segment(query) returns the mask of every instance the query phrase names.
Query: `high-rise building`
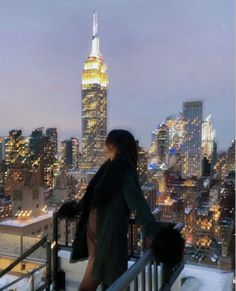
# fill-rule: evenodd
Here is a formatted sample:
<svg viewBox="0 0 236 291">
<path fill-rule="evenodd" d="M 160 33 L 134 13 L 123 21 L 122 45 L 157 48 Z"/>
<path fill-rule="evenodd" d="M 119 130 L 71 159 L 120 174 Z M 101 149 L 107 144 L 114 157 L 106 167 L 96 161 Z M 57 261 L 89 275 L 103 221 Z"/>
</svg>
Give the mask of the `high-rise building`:
<svg viewBox="0 0 236 291">
<path fill-rule="evenodd" d="M 207 158 L 210 162 L 212 160 L 214 149 L 215 129 L 214 131 L 212 122 L 211 118 L 211 115 L 210 115 L 203 121 L 202 126 L 202 156 Z"/>
<path fill-rule="evenodd" d="M 56 153 L 57 155 L 58 149 L 58 141 L 57 128 L 47 128 L 46 131 L 46 136 L 50 137 L 49 138 L 49 142 L 51 149 L 51 150 L 55 157 Z"/>
<path fill-rule="evenodd" d="M 6 198 L 7 197 L 2 197 L 4 198 L 0 198 L 0 221 L 7 218 L 7 217 L 11 217 L 12 215 L 12 202 L 11 200 Z"/>
<path fill-rule="evenodd" d="M 231 144 L 227 151 L 227 171 L 235 171 L 235 139 L 233 139 Z"/>
<path fill-rule="evenodd" d="M 182 153 L 183 145 L 185 137 L 185 122 L 184 122 L 182 114 L 180 114 L 176 117 L 169 117 L 166 119 L 166 123 L 168 130 L 168 152 L 167 161 L 166 163 L 169 170 L 180 173 L 182 168 Z"/>
<path fill-rule="evenodd" d="M 217 145 L 215 139 L 215 131 L 213 128 L 212 120 L 210 114 L 203 122 L 202 125 L 202 156 L 203 160 L 202 165 L 204 165 L 204 169 L 202 169 L 202 173 L 210 172 L 213 170 L 216 163 L 217 157 Z M 206 167 L 207 169 L 209 165 L 209 168 L 206 172 Z"/>
<path fill-rule="evenodd" d="M 12 192 L 14 188 L 23 185 L 28 180 L 31 175 L 32 171 L 31 160 L 29 148 L 30 138 L 22 136 L 22 130 L 11 130 L 5 138 L 5 157 L 6 165 L 5 170 L 3 164 L 4 176 L 4 194 L 7 196 L 12 196 Z"/>
<path fill-rule="evenodd" d="M 44 141 L 43 128 L 36 128 L 36 129 L 32 131 L 30 138 L 29 145 L 30 154 L 32 159 L 36 159 L 37 157 L 43 153 L 44 145 Z M 47 139 L 48 141 L 48 138 Z M 46 139 L 45 140 L 46 142 Z"/>
<path fill-rule="evenodd" d="M 107 133 L 107 94 L 108 82 L 107 67 L 100 51 L 98 31 L 97 13 L 94 13 L 93 18 L 93 26 L 92 47 L 88 58 L 85 62 L 82 77 L 82 159 L 80 165 L 81 169 L 88 170 L 93 168 L 97 168 L 105 161 L 104 144 Z"/>
<path fill-rule="evenodd" d="M 5 156 L 6 164 L 8 167 L 16 163 L 20 159 L 24 159 L 28 154 L 28 139 L 23 136 L 22 135 L 22 131 L 20 130 L 16 130 L 12 129 L 14 130 L 9 131 L 9 133 L 5 138 Z"/>
<path fill-rule="evenodd" d="M 182 175 L 185 177 L 189 177 L 193 176 L 200 177 L 201 175 L 201 155 L 202 133 L 202 101 L 190 101 L 183 103 L 183 117 L 186 122 L 185 129 L 186 133 L 185 138 L 183 149 L 183 155 L 184 159 L 183 160 Z"/>
<path fill-rule="evenodd" d="M 44 134 L 43 129 L 44 128 L 38 128 L 31 132 L 32 133 L 30 137 L 29 146 L 31 163 L 34 168 L 40 168 L 41 178 L 41 183 L 46 187 L 52 187 L 53 183 L 54 169 L 54 164 L 56 160 L 53 149 L 52 148 L 50 140 L 50 137 Z"/>
<path fill-rule="evenodd" d="M 183 119 L 183 116 L 180 114 L 179 116 L 175 118 L 171 117 L 167 118 L 166 123 L 167 126 L 169 130 L 169 150 L 173 151 L 180 150 L 182 145 L 184 141 L 185 135 L 185 123 Z"/>
<path fill-rule="evenodd" d="M 4 158 L 4 147 L 5 149 L 4 137 L 0 137 L 0 164 Z"/>
<path fill-rule="evenodd" d="M 140 141 L 136 140 L 136 143 L 138 151 L 138 164 L 137 169 L 139 176 L 139 181 L 141 185 L 145 184 L 147 182 L 148 160 L 147 154 L 143 147 L 139 146 L 139 142 Z"/>
<path fill-rule="evenodd" d="M 78 138 L 72 137 L 70 139 L 64 140 L 61 143 L 61 156 L 63 164 L 69 167 L 74 167 L 75 169 L 78 165 L 79 155 L 79 142 Z"/>
<path fill-rule="evenodd" d="M 156 208 L 156 188 L 154 184 L 150 183 L 145 183 L 141 188 L 145 198 L 151 210 L 154 211 Z"/>
<path fill-rule="evenodd" d="M 152 133 L 153 139 L 152 145 L 153 143 L 155 146 L 157 158 L 157 163 L 160 165 L 166 161 L 166 156 L 168 152 L 168 143 L 169 145 L 168 136 L 168 129 L 165 123 L 163 123 L 157 126 L 159 127 Z"/>
</svg>

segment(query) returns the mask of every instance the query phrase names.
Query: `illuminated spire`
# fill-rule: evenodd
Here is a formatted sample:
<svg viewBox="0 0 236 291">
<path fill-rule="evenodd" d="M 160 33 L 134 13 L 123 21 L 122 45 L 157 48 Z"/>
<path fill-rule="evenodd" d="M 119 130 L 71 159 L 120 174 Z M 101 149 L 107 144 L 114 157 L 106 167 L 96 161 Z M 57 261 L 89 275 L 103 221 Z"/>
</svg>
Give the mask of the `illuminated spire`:
<svg viewBox="0 0 236 291">
<path fill-rule="evenodd" d="M 99 45 L 98 28 L 98 14 L 96 10 L 93 15 L 93 31 L 92 42 L 92 46 L 90 54 L 90 57 L 94 56 L 95 57 L 100 57 L 101 55 Z"/>
<path fill-rule="evenodd" d="M 98 15 L 97 10 L 93 15 L 93 37 L 96 37 L 98 34 Z"/>
</svg>

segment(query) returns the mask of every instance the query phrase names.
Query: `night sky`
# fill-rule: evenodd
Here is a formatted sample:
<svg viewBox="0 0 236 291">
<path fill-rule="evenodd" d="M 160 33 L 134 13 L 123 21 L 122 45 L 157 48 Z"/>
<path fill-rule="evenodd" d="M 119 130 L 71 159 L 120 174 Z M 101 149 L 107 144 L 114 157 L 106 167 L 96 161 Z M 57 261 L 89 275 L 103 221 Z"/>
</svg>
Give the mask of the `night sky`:
<svg viewBox="0 0 236 291">
<path fill-rule="evenodd" d="M 201 99 L 204 103 L 203 117 L 212 114 L 219 149 L 226 149 L 234 136 L 234 66 L 235 62 L 234 49 L 234 0 L 104 0 L 100 1 L 74 0 L 0 0 L 0 135 L 6 135 L 11 128 L 22 129 L 24 134 L 29 134 L 36 127 L 57 127 L 60 139 L 72 136 L 81 137 L 81 76 L 83 64 L 90 51 L 92 28 L 92 13 L 97 9 L 99 20 L 98 26 L 102 53 L 107 64 L 110 81 L 108 97 L 108 129 L 123 128 L 130 130 L 146 149 L 150 144 L 152 130 L 168 116 L 179 113 L 182 109 L 182 101 Z"/>
</svg>

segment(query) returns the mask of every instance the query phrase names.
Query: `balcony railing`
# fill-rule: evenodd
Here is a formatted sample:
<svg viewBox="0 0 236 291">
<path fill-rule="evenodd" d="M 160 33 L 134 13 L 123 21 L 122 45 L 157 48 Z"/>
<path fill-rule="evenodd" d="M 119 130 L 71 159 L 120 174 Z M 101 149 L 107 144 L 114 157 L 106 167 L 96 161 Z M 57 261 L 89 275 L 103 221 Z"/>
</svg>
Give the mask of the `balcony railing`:
<svg viewBox="0 0 236 291">
<path fill-rule="evenodd" d="M 58 254 L 60 250 L 66 250 L 71 251 L 71 247 L 73 234 L 69 237 L 69 228 L 70 228 L 68 219 L 65 219 L 65 237 L 59 240 L 59 233 L 58 229 L 59 221 L 57 213 L 54 213 L 53 220 L 53 241 L 49 242 L 46 237 L 43 238 L 31 247 L 0 273 L 0 279 L 5 275 L 10 274 L 18 264 L 23 264 L 30 255 L 44 246 L 46 246 L 46 258 L 45 262 L 40 261 L 39 265 L 36 268 L 25 273 L 11 282 L 0 287 L 0 291 L 5 290 L 9 290 L 9 288 L 17 288 L 14 290 L 23 290 L 15 286 L 21 281 L 26 280 L 27 284 L 24 290 L 38 290 L 36 291 L 43 290 L 66 290 L 65 285 L 65 273 L 61 270 L 62 260 Z M 133 233 L 134 227 L 139 225 L 134 218 L 129 218 L 129 264 L 132 263 L 134 264 L 116 280 L 112 285 L 108 287 L 107 291 L 135 290 L 146 290 L 165 291 L 170 290 L 183 268 L 183 263 L 173 268 L 171 268 L 164 264 L 157 264 L 155 260 L 151 249 L 148 249 L 138 255 L 136 250 L 134 250 L 134 240 Z M 76 227 L 80 218 L 78 214 L 71 223 L 74 223 L 74 231 L 76 231 Z M 182 225 L 180 224 L 173 226 L 181 231 Z M 39 280 L 37 280 L 39 272 L 43 272 L 44 273 Z M 76 284 L 80 285 L 76 280 Z M 69 270 L 63 270 L 67 272 Z"/>
<path fill-rule="evenodd" d="M 172 286 L 181 272 L 184 266 L 183 262 L 179 265 L 172 268 L 164 264 L 160 264 L 160 271 L 162 274 L 161 278 L 161 282 L 158 282 L 158 265 L 154 259 L 151 249 L 148 249 L 137 261 L 137 262 L 116 280 L 106 291 L 116 291 L 129 290 L 133 287 L 133 290 L 143 290 L 166 291 L 170 290 Z M 177 224 L 174 228 L 180 230 L 184 227 L 182 224 Z M 147 282 L 145 281 L 147 277 Z"/>
<path fill-rule="evenodd" d="M 51 282 L 51 243 L 47 241 L 47 237 L 44 237 L 30 248 L 18 258 L 2 271 L 0 273 L 0 279 L 5 275 L 9 274 L 18 264 L 24 264 L 25 261 L 29 256 L 40 248 L 46 245 L 46 262 L 44 263 L 40 263 L 40 266 L 22 275 L 18 278 L 9 283 L 2 287 L 0 287 L 0 291 L 5 290 L 11 290 L 7 288 L 13 288 L 17 285 L 16 284 L 25 279 L 27 279 L 29 285 L 27 289 L 27 290 L 36 291 L 44 290 L 48 291 L 50 290 Z M 42 277 L 42 282 L 37 282 L 37 286 L 36 287 L 35 280 L 35 276 L 39 271 L 43 271 L 44 268 L 45 270 L 45 277 Z"/>
<path fill-rule="evenodd" d="M 144 253 L 139 256 L 136 255 L 133 246 L 134 246 L 133 239 L 133 228 L 136 223 L 135 219 L 131 218 L 129 221 L 130 231 L 130 252 L 129 259 L 136 262 L 106 290 L 112 291 L 133 290 L 146 290 L 165 291 L 170 290 L 182 270 L 184 266 L 183 262 L 179 265 L 172 268 L 164 264 L 157 264 L 151 249 L 147 249 Z M 58 230 L 59 219 L 58 218 L 57 213 L 54 213 L 53 222 L 53 278 L 54 290 L 61 290 L 65 289 L 65 281 L 63 281 L 63 273 L 61 269 L 58 253 L 59 250 L 71 250 L 71 243 L 68 236 L 69 223 L 67 219 L 65 219 L 65 234 L 64 241 L 59 241 Z M 172 225 L 180 231 L 183 227 L 183 224 Z M 80 215 L 77 215 L 74 220 L 77 226 Z"/>
</svg>

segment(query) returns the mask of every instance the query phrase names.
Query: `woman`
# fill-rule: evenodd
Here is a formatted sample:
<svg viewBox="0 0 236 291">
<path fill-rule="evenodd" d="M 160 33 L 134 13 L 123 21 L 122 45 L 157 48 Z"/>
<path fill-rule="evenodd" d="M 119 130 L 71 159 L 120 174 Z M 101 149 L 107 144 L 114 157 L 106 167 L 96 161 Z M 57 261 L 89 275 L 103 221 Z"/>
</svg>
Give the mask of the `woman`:
<svg viewBox="0 0 236 291">
<path fill-rule="evenodd" d="M 62 217 L 70 217 L 80 212 L 82 213 L 73 245 L 73 249 L 71 255 L 71 262 L 76 262 L 80 260 L 88 258 L 88 262 L 84 277 L 79 287 L 79 291 L 94 291 L 100 283 L 103 283 L 104 290 L 116 280 L 127 269 L 128 257 L 128 246 L 127 242 L 128 222 L 130 211 L 135 211 L 137 219 L 142 226 L 145 239 L 145 247 L 150 246 L 154 239 L 161 233 L 162 225 L 161 223 L 156 222 L 146 201 L 140 188 L 137 171 L 138 154 L 135 140 L 132 134 L 125 130 L 117 129 L 110 132 L 107 137 L 106 142 L 106 150 L 109 158 L 106 161 L 100 168 L 90 182 L 82 199 L 78 202 L 70 202 L 63 204 L 58 213 Z"/>
</svg>

